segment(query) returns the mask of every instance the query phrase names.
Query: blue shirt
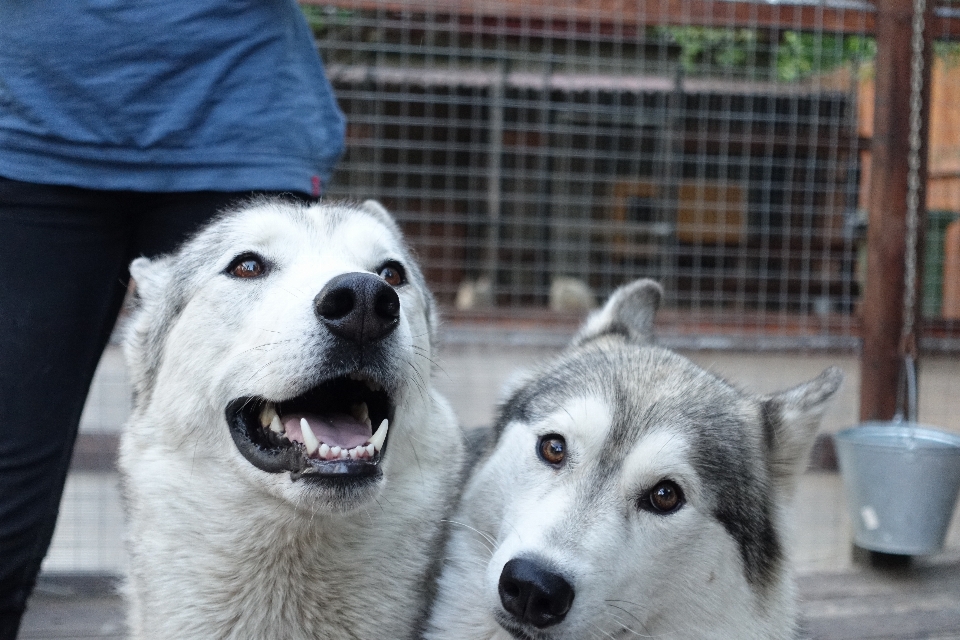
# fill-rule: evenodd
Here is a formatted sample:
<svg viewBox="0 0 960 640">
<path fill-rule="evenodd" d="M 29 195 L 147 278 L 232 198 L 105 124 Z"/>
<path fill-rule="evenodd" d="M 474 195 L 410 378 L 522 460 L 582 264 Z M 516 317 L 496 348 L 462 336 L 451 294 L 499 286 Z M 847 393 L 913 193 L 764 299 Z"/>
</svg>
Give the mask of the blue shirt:
<svg viewBox="0 0 960 640">
<path fill-rule="evenodd" d="M 111 190 L 158 191 L 191 191 L 292 190 L 316 194 L 329 177 L 343 149 L 344 121 L 327 80 L 310 31 L 295 0 L 0 0 L 0 176 L 22 181 Z"/>
</svg>

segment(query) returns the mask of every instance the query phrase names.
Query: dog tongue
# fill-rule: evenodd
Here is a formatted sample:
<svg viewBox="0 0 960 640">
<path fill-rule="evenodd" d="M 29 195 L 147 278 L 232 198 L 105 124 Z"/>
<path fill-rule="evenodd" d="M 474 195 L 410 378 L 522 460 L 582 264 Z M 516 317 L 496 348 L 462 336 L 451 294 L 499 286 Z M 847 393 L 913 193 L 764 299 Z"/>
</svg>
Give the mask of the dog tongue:
<svg viewBox="0 0 960 640">
<path fill-rule="evenodd" d="M 325 443 L 330 446 L 338 446 L 346 450 L 365 443 L 372 435 L 371 427 L 350 415 L 341 413 L 321 414 L 296 413 L 283 416 L 282 420 L 288 439 L 304 443 L 300 420 L 305 417 L 314 434 L 321 443 Z"/>
</svg>

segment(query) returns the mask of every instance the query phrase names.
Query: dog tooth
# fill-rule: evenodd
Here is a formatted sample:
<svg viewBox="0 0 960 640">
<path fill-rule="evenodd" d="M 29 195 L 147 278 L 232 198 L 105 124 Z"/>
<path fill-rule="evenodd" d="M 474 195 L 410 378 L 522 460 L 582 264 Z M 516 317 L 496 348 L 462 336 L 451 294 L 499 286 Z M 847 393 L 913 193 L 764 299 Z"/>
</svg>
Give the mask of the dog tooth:
<svg viewBox="0 0 960 640">
<path fill-rule="evenodd" d="M 344 449 L 341 449 L 339 456 L 340 459 L 346 459 L 350 457 L 349 454 L 348 450 Z"/>
<path fill-rule="evenodd" d="M 331 450 L 329 446 L 325 443 L 321 443 L 318 449 L 318 454 L 321 459 L 328 459 Z"/>
<path fill-rule="evenodd" d="M 306 418 L 301 418 L 300 422 L 304 441 L 308 455 L 311 455 L 319 449 L 319 441 L 313 432 Z"/>
<path fill-rule="evenodd" d="M 373 457 L 376 451 L 376 447 L 372 444 L 368 444 L 365 448 L 366 453 L 368 457 Z"/>
<path fill-rule="evenodd" d="M 263 428 L 266 428 L 271 425 L 273 420 L 277 415 L 277 414 L 274 402 L 266 402 L 260 414 L 260 421 Z"/>
<path fill-rule="evenodd" d="M 335 446 L 331 447 L 330 452 L 332 457 L 331 459 L 339 458 L 340 457 L 341 449 L 340 447 L 335 445 Z"/>
<path fill-rule="evenodd" d="M 285 432 L 284 428 L 278 416 L 275 412 L 269 426 L 270 430 L 277 434 L 284 434 Z"/>
<path fill-rule="evenodd" d="M 382 449 L 387 433 L 389 426 L 388 419 L 385 418 L 375 432 L 371 437 L 368 442 L 374 445 L 376 451 L 380 451 Z"/>
<path fill-rule="evenodd" d="M 350 458 L 356 460 L 358 457 L 358 449 L 359 448 L 355 447 L 348 451 L 348 454 Z"/>
</svg>

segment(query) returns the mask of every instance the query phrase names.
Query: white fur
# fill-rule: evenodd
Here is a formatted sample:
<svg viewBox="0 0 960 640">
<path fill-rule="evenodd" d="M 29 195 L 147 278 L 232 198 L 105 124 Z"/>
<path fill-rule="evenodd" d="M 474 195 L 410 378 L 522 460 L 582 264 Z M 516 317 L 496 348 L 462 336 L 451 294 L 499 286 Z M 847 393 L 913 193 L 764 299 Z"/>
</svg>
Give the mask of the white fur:
<svg viewBox="0 0 960 640">
<path fill-rule="evenodd" d="M 702 463 L 713 452 L 698 450 L 706 442 L 737 442 L 726 455 L 736 457 L 743 473 L 753 473 L 753 489 L 772 500 L 769 521 L 759 512 L 762 506 L 745 501 L 735 517 L 754 523 L 768 521 L 776 534 L 782 532 L 784 510 L 813 439 L 819 417 L 842 376 L 830 369 L 812 382 L 764 399 L 743 394 L 677 355 L 649 345 L 660 288 L 649 281 L 638 281 L 617 291 L 605 307 L 592 315 L 567 352 L 548 366 L 516 383 L 502 405 L 503 421 L 496 445 L 473 472 L 455 516 L 426 640 L 577 640 L 585 638 L 668 638 L 672 640 L 785 640 L 796 637 L 795 608 L 790 570 L 781 556 L 760 579 L 751 580 L 740 544 L 718 517 L 718 502 L 738 499 L 718 491 L 718 479 L 736 484 L 732 469 Z M 532 558 L 576 587 L 571 609 L 560 623 L 512 635 L 496 618 L 510 618 L 500 600 L 497 584 L 507 561 Z M 637 507 L 643 495 L 666 478 L 682 488 L 686 503 L 672 514 L 661 514 Z M 537 456 L 538 438 L 550 434 L 564 437 L 567 457 L 557 468 Z M 767 445 L 761 417 L 765 410 L 775 419 L 773 442 Z"/>
<path fill-rule="evenodd" d="M 120 461 L 125 487 L 131 561 L 128 589 L 132 639 L 362 639 L 411 637 L 427 602 L 426 580 L 442 534 L 442 520 L 455 488 L 462 457 L 461 435 L 449 406 L 431 387 L 432 300 L 390 216 L 375 202 L 358 207 L 315 205 L 310 208 L 264 200 L 219 220 L 170 258 L 135 261 L 131 268 L 139 298 L 128 327 L 125 349 L 136 387 L 135 409 L 122 438 Z M 347 505 L 282 473 L 265 473 L 241 456 L 228 433 L 223 409 L 231 399 L 252 394 L 282 399 L 303 392 L 326 368 L 313 299 L 331 277 L 344 272 L 372 272 L 386 259 L 402 259 L 412 278 L 400 289 L 401 321 L 391 340 L 405 375 L 397 384 L 395 419 L 382 465 L 383 482 Z M 276 264 L 272 273 L 256 282 L 227 277 L 222 273 L 234 256 L 253 249 Z"/>
</svg>

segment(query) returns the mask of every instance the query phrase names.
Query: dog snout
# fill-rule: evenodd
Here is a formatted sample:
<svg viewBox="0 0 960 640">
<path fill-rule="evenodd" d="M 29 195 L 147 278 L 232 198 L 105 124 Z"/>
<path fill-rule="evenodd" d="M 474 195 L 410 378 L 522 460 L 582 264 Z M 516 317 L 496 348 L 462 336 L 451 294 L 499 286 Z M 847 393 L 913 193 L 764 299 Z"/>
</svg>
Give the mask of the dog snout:
<svg viewBox="0 0 960 640">
<path fill-rule="evenodd" d="M 395 290 L 381 278 L 369 273 L 346 273 L 335 277 L 328 282 L 316 297 L 314 304 L 317 317 L 333 334 L 360 345 L 368 344 L 384 338 L 398 326 L 400 313 L 400 300 Z"/>
<path fill-rule="evenodd" d="M 504 608 L 518 620 L 538 628 L 544 628 L 561 622 L 571 608 L 575 593 L 574 589 L 564 577 L 529 559 L 515 558 L 506 563 L 500 576 L 498 588 L 500 599 Z"/>
</svg>

